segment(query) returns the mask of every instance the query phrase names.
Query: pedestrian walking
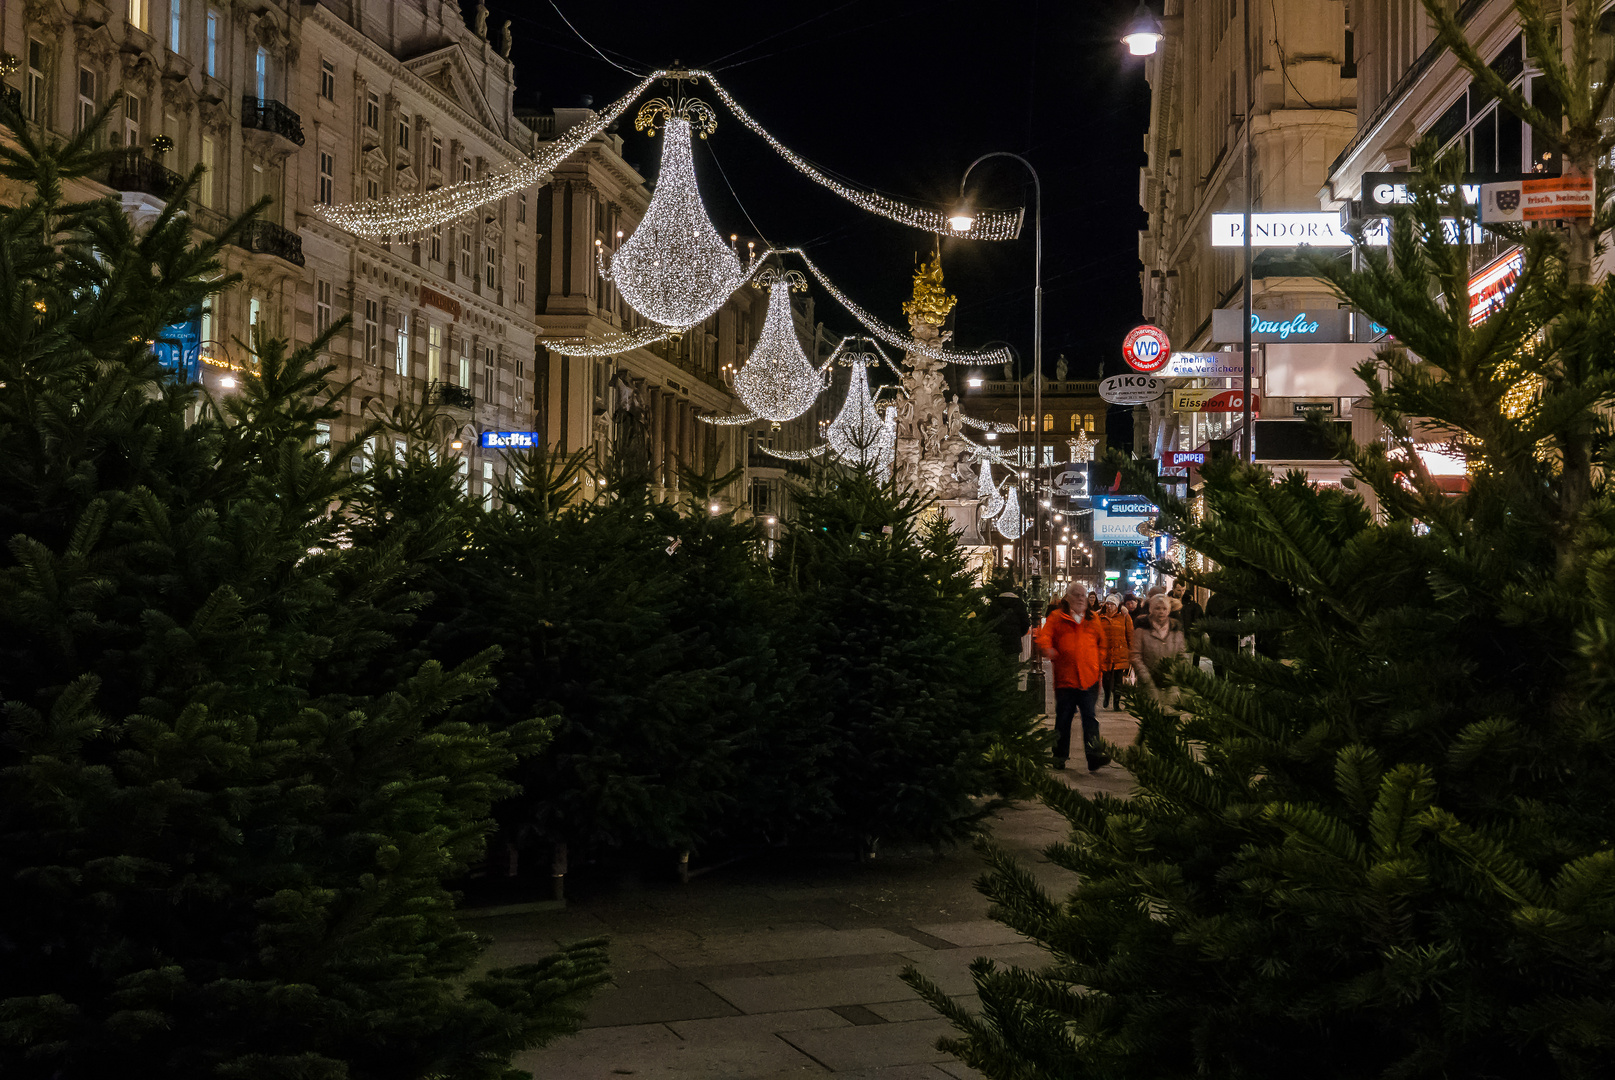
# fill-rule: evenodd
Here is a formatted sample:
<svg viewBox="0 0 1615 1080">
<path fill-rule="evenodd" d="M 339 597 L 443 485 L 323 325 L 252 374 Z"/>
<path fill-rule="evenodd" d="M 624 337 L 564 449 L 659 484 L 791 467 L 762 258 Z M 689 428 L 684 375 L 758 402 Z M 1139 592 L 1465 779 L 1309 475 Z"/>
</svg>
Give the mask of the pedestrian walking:
<svg viewBox="0 0 1615 1080">
<path fill-rule="evenodd" d="M 989 599 L 986 624 L 1007 655 L 1020 658 L 1022 640 L 1031 628 L 1030 616 L 1026 603 L 1013 588 L 1012 581 L 1007 575 L 1000 575 L 993 583 L 1002 590 Z"/>
<path fill-rule="evenodd" d="M 1103 708 L 1116 709 L 1121 708 L 1122 690 L 1133 647 L 1134 627 L 1132 620 L 1120 608 L 1120 597 L 1113 593 L 1106 597 L 1100 617 L 1107 636 L 1108 658 L 1102 676 Z"/>
<path fill-rule="evenodd" d="M 1150 597 L 1146 622 L 1135 630 L 1130 653 L 1131 663 L 1140 693 L 1146 693 L 1162 707 L 1171 708 L 1177 704 L 1178 692 L 1176 687 L 1163 687 L 1156 681 L 1162 665 L 1172 657 L 1185 655 L 1187 647 L 1182 627 L 1171 615 L 1171 599 L 1163 593 Z"/>
<path fill-rule="evenodd" d="M 1166 587 L 1157 585 L 1150 588 L 1143 599 L 1138 604 L 1132 616 L 1135 628 L 1144 625 L 1149 617 L 1149 602 L 1155 595 L 1165 595 Z"/>
<path fill-rule="evenodd" d="M 1193 595 L 1182 582 L 1177 582 L 1169 595 L 1181 602 L 1181 609 L 1178 613 L 1178 618 L 1186 637 L 1193 633 L 1195 626 L 1204 614 L 1202 607 L 1193 599 Z"/>
<path fill-rule="evenodd" d="M 1104 668 L 1108 661 L 1108 640 L 1101 621 L 1089 608 L 1086 594 L 1079 585 L 1074 584 L 1068 588 L 1064 599 L 1048 617 L 1036 637 L 1037 645 L 1052 662 L 1055 680 L 1056 715 L 1055 719 L 1056 741 L 1053 756 L 1053 768 L 1064 769 L 1069 756 L 1071 731 L 1074 716 L 1080 710 L 1082 717 L 1082 736 L 1089 771 L 1097 771 L 1112 760 L 1098 750 L 1099 728 L 1095 707 Z"/>
</svg>

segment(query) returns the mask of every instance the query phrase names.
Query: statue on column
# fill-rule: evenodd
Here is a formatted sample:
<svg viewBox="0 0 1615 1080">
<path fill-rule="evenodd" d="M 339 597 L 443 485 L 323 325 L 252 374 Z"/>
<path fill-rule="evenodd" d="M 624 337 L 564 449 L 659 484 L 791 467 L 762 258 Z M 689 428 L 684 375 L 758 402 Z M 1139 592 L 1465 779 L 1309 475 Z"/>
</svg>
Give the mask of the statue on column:
<svg viewBox="0 0 1615 1080">
<path fill-rule="evenodd" d="M 489 12 L 485 3 L 478 2 L 474 10 L 474 31 L 480 39 L 486 41 L 488 37 L 488 22 Z"/>
<path fill-rule="evenodd" d="M 509 60 L 513 49 L 512 20 L 506 19 L 501 26 L 498 48 L 499 55 L 504 59 Z"/>
<path fill-rule="evenodd" d="M 962 437 L 963 417 L 959 402 L 949 400 L 943 362 L 911 351 L 905 355 L 902 383 L 906 395 L 899 412 L 893 474 L 898 484 L 908 490 L 939 499 L 975 498 L 976 475 L 966 462 L 972 450 Z M 939 252 L 913 274 L 913 298 L 903 305 L 914 340 L 930 347 L 940 347 L 953 336 L 942 328 L 957 299 L 945 290 Z"/>
</svg>

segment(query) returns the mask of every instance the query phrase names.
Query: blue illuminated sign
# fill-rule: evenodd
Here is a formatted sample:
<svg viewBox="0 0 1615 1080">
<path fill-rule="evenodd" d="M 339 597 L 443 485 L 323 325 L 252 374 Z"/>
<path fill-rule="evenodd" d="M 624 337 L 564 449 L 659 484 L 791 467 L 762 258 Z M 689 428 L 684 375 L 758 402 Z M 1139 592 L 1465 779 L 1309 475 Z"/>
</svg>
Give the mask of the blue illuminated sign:
<svg viewBox="0 0 1615 1080">
<path fill-rule="evenodd" d="M 1093 539 L 1105 546 L 1138 547 L 1141 536 L 1137 527 L 1142 523 L 1151 521 L 1159 514 L 1159 509 L 1145 497 L 1128 495 L 1102 495 L 1096 498 L 1093 516 Z"/>
<path fill-rule="evenodd" d="M 481 436 L 480 446 L 485 449 L 531 449 L 541 445 L 537 432 L 504 432 L 484 431 Z"/>
<path fill-rule="evenodd" d="M 188 382 L 195 382 L 200 380 L 200 336 L 201 312 L 199 307 L 192 310 L 185 320 L 162 327 L 153 344 L 152 351 L 162 366 L 181 376 Z"/>
</svg>

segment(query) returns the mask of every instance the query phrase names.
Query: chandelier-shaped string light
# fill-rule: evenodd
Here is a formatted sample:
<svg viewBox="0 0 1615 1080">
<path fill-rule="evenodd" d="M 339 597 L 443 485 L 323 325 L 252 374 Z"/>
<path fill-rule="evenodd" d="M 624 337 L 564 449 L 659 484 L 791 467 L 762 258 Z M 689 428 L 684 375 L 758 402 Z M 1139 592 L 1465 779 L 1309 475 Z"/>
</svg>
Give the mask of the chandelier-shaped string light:
<svg viewBox="0 0 1615 1080">
<path fill-rule="evenodd" d="M 989 519 L 995 518 L 1002 510 L 1005 500 L 992 478 L 992 463 L 987 460 L 981 460 L 977 481 L 977 497 L 986 503 L 983 509 L 984 516 Z"/>
<path fill-rule="evenodd" d="M 761 267 L 756 264 L 749 271 L 709 221 L 697 187 L 691 150 L 692 124 L 685 114 L 666 117 L 661 168 L 651 203 L 633 233 L 611 257 L 608 269 L 602 261 L 600 275 L 615 285 L 628 305 L 650 321 L 682 331 L 711 316 Z M 658 99 L 642 109 L 637 123 L 641 126 L 656 119 L 647 110 L 667 104 Z"/>
<path fill-rule="evenodd" d="M 486 176 L 423 192 L 396 195 L 382 199 L 336 205 L 315 205 L 313 212 L 348 232 L 373 239 L 389 236 L 407 237 L 425 232 L 433 226 L 453 221 L 519 191 L 548 182 L 551 171 L 574 152 L 604 131 L 666 72 L 660 71 L 650 74 L 628 94 L 591 119 L 569 129 L 529 158 L 499 166 Z"/>
<path fill-rule="evenodd" d="M 778 273 L 768 270 L 759 277 L 759 285 L 766 284 L 770 289 L 767 314 L 756 346 L 747 361 L 734 376 L 734 389 L 745 405 L 758 416 L 778 424 L 802 415 L 814 404 L 822 387 L 822 379 L 807 358 L 797 337 L 789 296 L 791 290 L 805 291 L 806 283 L 799 272 Z"/>
<path fill-rule="evenodd" d="M 1001 512 L 993 523 L 996 530 L 1007 539 L 1012 541 L 1018 539 L 1026 530 L 1026 520 L 1022 513 L 1018 487 L 1012 484 L 1004 497 L 1005 503 Z"/>
<path fill-rule="evenodd" d="M 674 330 L 661 326 L 648 326 L 609 337 L 602 341 L 590 343 L 572 340 L 547 340 L 542 343 L 551 351 L 573 357 L 592 357 L 615 356 L 667 340 L 674 335 Z"/>
<path fill-rule="evenodd" d="M 886 426 L 873 403 L 868 382 L 868 366 L 871 359 L 863 354 L 852 354 L 849 361 L 851 369 L 847 394 L 842 409 L 827 428 L 826 439 L 838 458 L 846 464 L 876 467 L 882 454 Z"/>
<path fill-rule="evenodd" d="M 742 124 L 762 138 L 783 158 L 805 176 L 865 210 L 897 222 L 932 233 L 986 240 L 1009 240 L 1018 236 L 1024 214 L 1024 210 L 976 210 L 973 225 L 967 230 L 955 230 L 950 223 L 948 213 L 937 209 L 920 207 L 876 193 L 862 191 L 830 178 L 781 143 L 746 112 L 708 71 L 690 71 L 691 76 L 706 77 L 714 93 Z"/>
<path fill-rule="evenodd" d="M 979 352 L 967 352 L 928 345 L 903 334 L 881 322 L 838 289 L 800 248 L 785 248 L 770 252 L 776 254 L 791 254 L 800 258 L 817 281 L 858 321 L 877 339 L 904 351 L 951 363 L 987 366 L 1002 364 L 1011 361 L 1012 355 L 1006 346 Z"/>
</svg>

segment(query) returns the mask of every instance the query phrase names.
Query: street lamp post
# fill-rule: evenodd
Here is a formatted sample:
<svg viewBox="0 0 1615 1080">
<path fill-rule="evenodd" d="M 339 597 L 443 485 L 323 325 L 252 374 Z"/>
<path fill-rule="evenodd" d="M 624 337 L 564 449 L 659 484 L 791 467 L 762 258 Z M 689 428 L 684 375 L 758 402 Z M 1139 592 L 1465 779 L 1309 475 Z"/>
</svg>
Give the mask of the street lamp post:
<svg viewBox="0 0 1615 1080">
<path fill-rule="evenodd" d="M 1043 376 L 1042 358 L 1041 209 L 1041 183 L 1037 171 L 1025 157 L 1011 152 L 990 152 L 979 157 L 968 166 L 961 180 L 960 189 L 961 204 L 950 217 L 949 224 L 956 231 L 967 231 L 974 223 L 974 216 L 964 198 L 969 175 L 977 165 L 991 158 L 1011 158 L 1025 167 L 1032 177 L 1035 197 L 1034 214 L 1034 318 L 1033 351 L 1033 426 L 1035 433 L 1033 472 L 1034 518 L 1034 540 L 1038 553 L 1038 568 L 1041 572 L 1042 535 L 1042 514 L 1035 509 L 1043 487 L 1041 480 L 1042 458 L 1041 395 Z"/>
</svg>

